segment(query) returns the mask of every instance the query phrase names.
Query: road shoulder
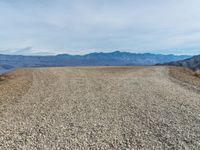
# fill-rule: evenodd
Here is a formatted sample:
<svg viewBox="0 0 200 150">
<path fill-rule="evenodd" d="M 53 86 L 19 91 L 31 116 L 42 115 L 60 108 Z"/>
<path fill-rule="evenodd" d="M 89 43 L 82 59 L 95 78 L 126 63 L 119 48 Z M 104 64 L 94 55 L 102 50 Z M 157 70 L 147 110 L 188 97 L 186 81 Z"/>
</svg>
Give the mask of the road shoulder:
<svg viewBox="0 0 200 150">
<path fill-rule="evenodd" d="M 199 90 L 200 84 L 200 78 L 199 78 L 195 76 L 193 71 L 186 68 L 178 67 L 168 67 L 168 71 L 169 77 L 171 81 L 176 83 L 183 87 L 188 89 L 200 93 L 200 88 Z"/>
<path fill-rule="evenodd" d="M 1 107 L 0 114 L 4 107 L 2 107 L 9 104 L 13 104 L 17 102 L 29 89 L 32 84 L 33 80 L 33 69 L 19 69 L 2 75 L 0 75 L 0 109 Z"/>
</svg>

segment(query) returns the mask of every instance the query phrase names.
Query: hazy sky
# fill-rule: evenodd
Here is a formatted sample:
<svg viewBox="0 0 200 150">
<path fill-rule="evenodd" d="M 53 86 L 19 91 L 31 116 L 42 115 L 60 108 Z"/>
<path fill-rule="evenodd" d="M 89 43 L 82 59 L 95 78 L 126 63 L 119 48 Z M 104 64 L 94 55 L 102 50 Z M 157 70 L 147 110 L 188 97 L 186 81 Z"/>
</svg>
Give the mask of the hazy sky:
<svg viewBox="0 0 200 150">
<path fill-rule="evenodd" d="M 200 0 L 0 0 L 0 53 L 38 55 L 65 53 L 76 54 L 83 54 L 96 51 L 108 52 L 117 50 L 141 53 L 146 52 L 160 53 L 189 54 L 200 54 Z"/>
</svg>

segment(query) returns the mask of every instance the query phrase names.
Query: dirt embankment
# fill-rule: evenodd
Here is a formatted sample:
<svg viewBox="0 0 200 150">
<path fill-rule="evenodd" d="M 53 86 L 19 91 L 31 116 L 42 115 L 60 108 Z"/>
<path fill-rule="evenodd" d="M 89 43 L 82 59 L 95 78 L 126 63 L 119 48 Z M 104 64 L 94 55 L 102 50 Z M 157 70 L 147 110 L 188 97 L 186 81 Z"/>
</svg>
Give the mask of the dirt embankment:
<svg viewBox="0 0 200 150">
<path fill-rule="evenodd" d="M 195 72 L 194 75 L 199 78 L 200 78 L 200 70 L 199 70 Z"/>
<path fill-rule="evenodd" d="M 8 103 L 14 103 L 18 100 L 19 100 L 22 95 L 26 93 L 31 86 L 33 81 L 32 74 L 33 70 L 31 69 L 18 69 L 18 70 L 4 74 L 0 75 L 0 105 L 5 105 Z"/>
<path fill-rule="evenodd" d="M 183 86 L 190 88 L 192 88 L 196 90 L 200 91 L 199 86 L 200 88 L 200 77 L 198 73 L 199 72 L 195 72 L 189 69 L 180 67 L 169 67 L 169 74 L 172 80 L 182 85 Z"/>
</svg>

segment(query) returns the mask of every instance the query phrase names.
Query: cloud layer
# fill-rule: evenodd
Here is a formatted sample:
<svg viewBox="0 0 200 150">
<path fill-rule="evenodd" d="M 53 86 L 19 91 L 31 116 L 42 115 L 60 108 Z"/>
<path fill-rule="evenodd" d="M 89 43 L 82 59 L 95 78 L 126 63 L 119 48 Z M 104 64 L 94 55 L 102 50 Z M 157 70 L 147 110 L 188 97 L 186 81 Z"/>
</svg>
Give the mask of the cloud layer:
<svg viewBox="0 0 200 150">
<path fill-rule="evenodd" d="M 61 53 L 82 54 L 95 51 L 102 51 L 107 52 L 115 50 L 120 50 L 134 52 L 174 53 L 177 54 L 200 54 L 200 0 L 169 0 L 165 1 L 155 0 L 100 0 L 28 0 L 1 0 L 0 3 L 0 35 L 0 53 L 29 54 L 54 54 Z"/>
</svg>

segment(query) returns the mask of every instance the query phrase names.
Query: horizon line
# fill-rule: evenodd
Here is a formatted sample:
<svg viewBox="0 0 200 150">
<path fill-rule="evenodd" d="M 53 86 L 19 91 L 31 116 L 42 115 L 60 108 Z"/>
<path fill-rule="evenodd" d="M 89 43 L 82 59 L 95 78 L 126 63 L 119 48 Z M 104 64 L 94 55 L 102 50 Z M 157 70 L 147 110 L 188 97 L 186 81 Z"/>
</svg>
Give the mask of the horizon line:
<svg viewBox="0 0 200 150">
<path fill-rule="evenodd" d="M 43 53 L 45 54 L 40 53 L 42 54 L 37 53 L 39 54 L 34 53 L 36 54 L 32 53 L 34 54 L 17 54 L 13 52 L 14 53 L 1 53 L 0 51 L 0 55 L 18 56 L 36 56 L 40 57 L 39 56 L 43 57 L 48 56 L 57 56 L 62 55 L 77 56 L 83 56 L 91 54 L 102 54 L 100 53 L 105 54 L 109 54 L 118 52 L 119 53 L 123 53 L 136 54 L 140 55 L 141 54 L 147 54 L 160 55 L 164 55 L 168 56 L 166 55 L 182 56 L 194 56 L 199 54 L 182 54 L 166 53 L 146 52 L 135 52 L 115 50 L 115 51 L 108 52 L 98 51 L 89 52 L 84 54 L 77 54 L 63 53 L 51 54 L 45 53 L 47 54 Z"/>
</svg>

